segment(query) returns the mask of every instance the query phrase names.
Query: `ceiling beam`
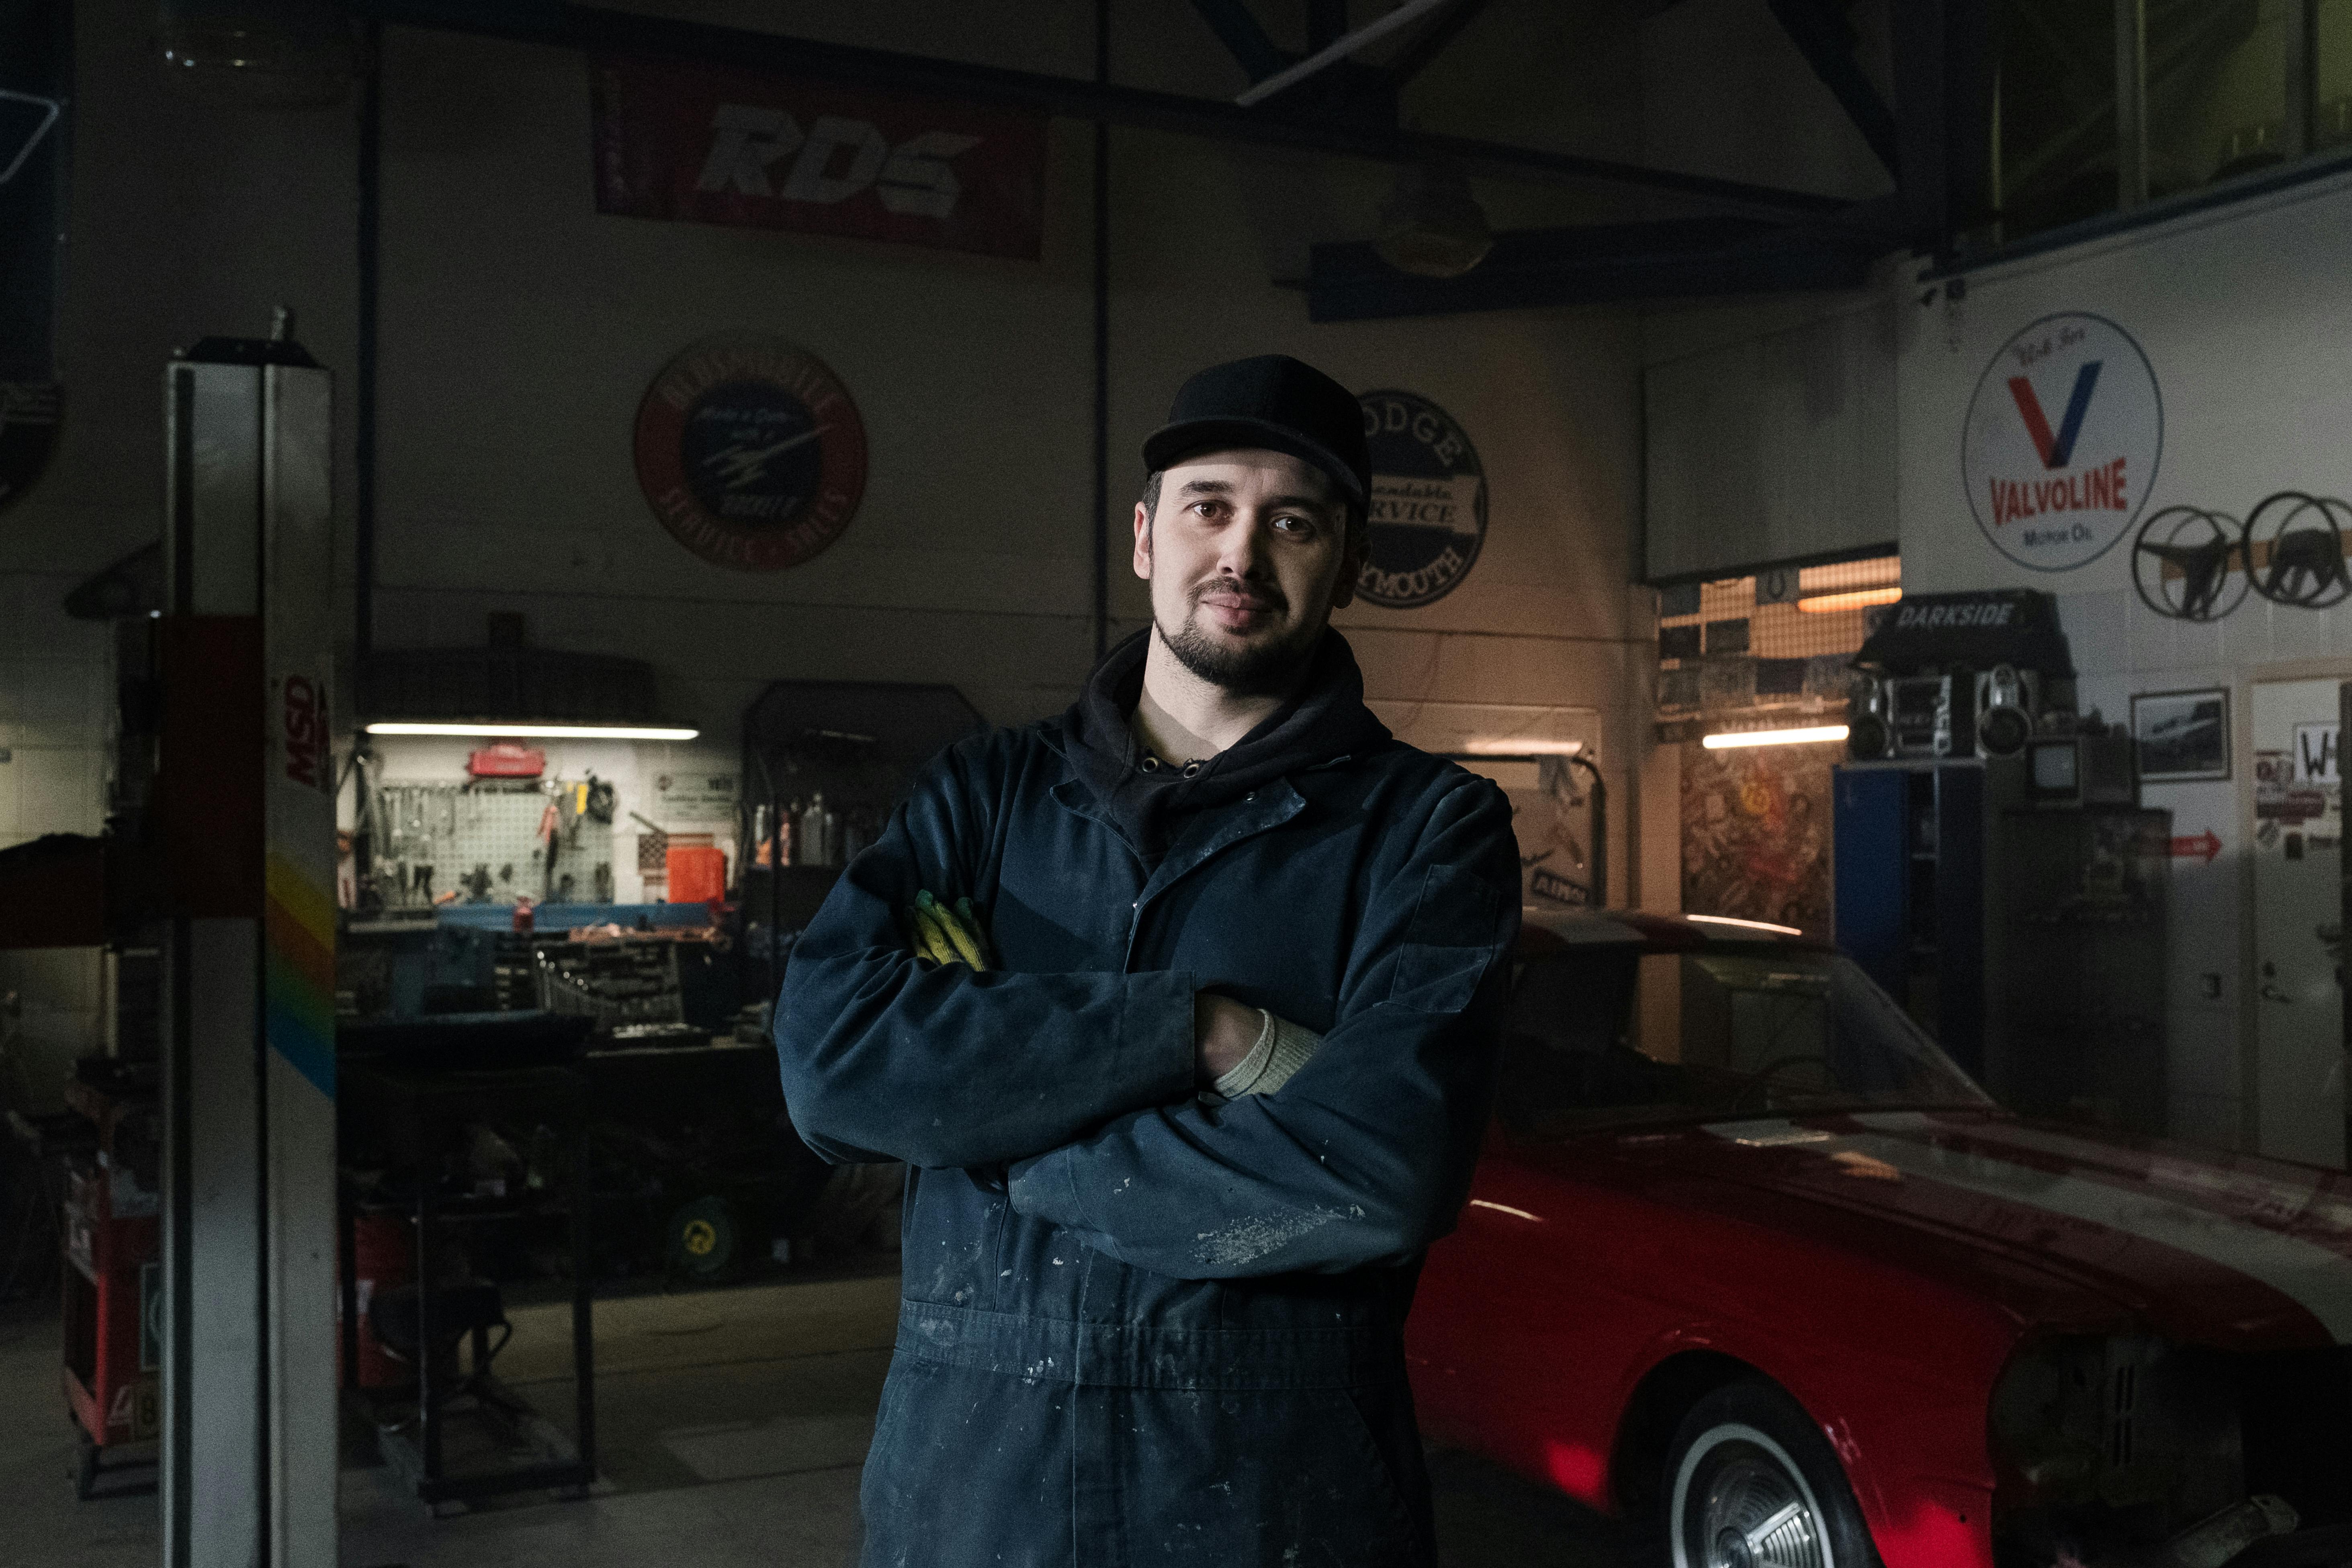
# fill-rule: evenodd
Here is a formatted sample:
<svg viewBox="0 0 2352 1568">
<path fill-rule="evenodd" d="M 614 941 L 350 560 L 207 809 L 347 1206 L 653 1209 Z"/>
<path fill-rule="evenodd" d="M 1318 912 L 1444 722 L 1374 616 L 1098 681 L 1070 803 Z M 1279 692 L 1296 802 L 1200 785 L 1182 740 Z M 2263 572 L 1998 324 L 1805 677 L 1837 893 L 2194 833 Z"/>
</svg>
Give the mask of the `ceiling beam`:
<svg viewBox="0 0 2352 1568">
<path fill-rule="evenodd" d="M 1696 209 L 1780 219 L 1832 215 L 1850 205 L 1839 198 L 1601 159 L 1291 111 L 1280 104 L 1246 110 L 1226 101 L 663 18 L 549 0 L 358 0 L 356 10 L 381 22 L 566 47 L 694 60 L 741 68 L 761 69 L 879 89 L 979 100 L 1120 126 L 1393 163 L 1450 157 L 1472 175 L 1642 191 L 1676 199 Z"/>
<path fill-rule="evenodd" d="M 1900 181 L 1901 170 L 1895 120 L 1853 53 L 1856 40 L 1836 0 L 1767 0 L 1772 13 L 1820 80 L 1827 87 L 1889 174 Z"/>
<path fill-rule="evenodd" d="M 1320 46 L 1314 53 L 1250 88 L 1235 99 L 1236 103 L 1247 107 L 1265 100 L 1334 66 L 1444 4 L 1447 0 L 1403 0 L 1396 8 L 1366 26 Z"/>
<path fill-rule="evenodd" d="M 1874 259 L 1892 245 L 1874 225 L 1785 226 L 1733 216 L 1503 232 L 1477 268 L 1455 279 L 1433 279 L 1406 275 L 1383 261 L 1368 243 L 1315 245 L 1307 289 L 1310 321 L 1318 322 L 1403 318 L 1496 310 L 1857 288 L 1865 283 Z"/>
<path fill-rule="evenodd" d="M 1905 228 L 1913 240 L 1943 262 L 1952 258 L 1961 231 L 1981 221 L 1988 209 L 1993 72 L 1989 0 L 1904 0 L 1891 6 L 1901 178 L 1898 188 L 1906 208 Z"/>
<path fill-rule="evenodd" d="M 1310 53 L 1327 47 L 1348 32 L 1349 0 L 1307 0 L 1307 47 Z"/>
<path fill-rule="evenodd" d="M 1275 46 L 1244 0 L 1192 0 L 1194 9 L 1240 65 L 1253 83 L 1261 82 L 1289 66 L 1291 58 Z"/>
<path fill-rule="evenodd" d="M 1455 5 L 1426 26 L 1385 68 L 1391 87 L 1401 88 L 1423 69 L 1472 22 L 1486 9 L 1490 0 L 1457 0 Z"/>
</svg>

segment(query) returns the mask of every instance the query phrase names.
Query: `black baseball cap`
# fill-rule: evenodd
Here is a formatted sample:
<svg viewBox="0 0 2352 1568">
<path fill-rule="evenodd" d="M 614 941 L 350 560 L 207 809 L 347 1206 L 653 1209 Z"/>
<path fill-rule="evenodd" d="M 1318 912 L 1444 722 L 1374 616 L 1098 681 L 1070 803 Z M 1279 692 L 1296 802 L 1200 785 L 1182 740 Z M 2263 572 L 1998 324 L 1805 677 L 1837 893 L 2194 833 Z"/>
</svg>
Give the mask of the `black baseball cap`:
<svg viewBox="0 0 2352 1568">
<path fill-rule="evenodd" d="M 1150 436 L 1142 447 L 1147 472 L 1160 472 L 1192 455 L 1220 449 L 1259 447 L 1286 452 L 1323 469 L 1359 510 L 1367 503 L 1370 466 L 1360 406 L 1355 395 L 1328 375 L 1288 355 L 1262 355 L 1209 367 L 1189 378 L 1178 391 L 1166 424 Z"/>
</svg>

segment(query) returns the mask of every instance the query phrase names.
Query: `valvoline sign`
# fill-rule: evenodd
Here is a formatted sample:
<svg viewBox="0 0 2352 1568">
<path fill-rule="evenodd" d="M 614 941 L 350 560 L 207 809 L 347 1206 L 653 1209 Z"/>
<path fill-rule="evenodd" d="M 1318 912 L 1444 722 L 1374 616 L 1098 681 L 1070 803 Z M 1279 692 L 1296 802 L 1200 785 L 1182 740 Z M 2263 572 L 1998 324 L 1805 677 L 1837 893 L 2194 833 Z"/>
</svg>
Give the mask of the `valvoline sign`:
<svg viewBox="0 0 2352 1568">
<path fill-rule="evenodd" d="M 2150 363 L 2135 341 L 2116 323 L 2095 314 L 2069 312 L 2043 317 L 2019 331 L 1994 355 L 1978 384 L 1966 420 L 1962 467 L 1971 511 L 1990 542 L 2007 557 L 2034 570 L 2064 571 L 2095 560 L 2127 532 L 2143 510 L 2161 458 L 2162 401 Z"/>
</svg>

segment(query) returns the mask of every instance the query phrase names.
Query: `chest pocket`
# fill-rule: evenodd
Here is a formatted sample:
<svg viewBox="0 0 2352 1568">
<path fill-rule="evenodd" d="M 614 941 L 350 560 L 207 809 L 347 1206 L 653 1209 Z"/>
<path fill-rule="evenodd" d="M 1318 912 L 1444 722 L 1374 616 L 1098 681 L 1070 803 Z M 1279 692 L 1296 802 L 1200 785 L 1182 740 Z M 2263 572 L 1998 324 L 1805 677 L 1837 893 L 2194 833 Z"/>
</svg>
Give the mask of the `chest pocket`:
<svg viewBox="0 0 2352 1568">
<path fill-rule="evenodd" d="M 1428 869 L 1397 962 L 1389 1000 L 1415 1011 L 1433 1014 L 1459 1012 L 1469 1005 L 1493 951 L 1500 902 L 1493 888 L 1471 873 L 1456 867 L 1434 866 Z"/>
</svg>

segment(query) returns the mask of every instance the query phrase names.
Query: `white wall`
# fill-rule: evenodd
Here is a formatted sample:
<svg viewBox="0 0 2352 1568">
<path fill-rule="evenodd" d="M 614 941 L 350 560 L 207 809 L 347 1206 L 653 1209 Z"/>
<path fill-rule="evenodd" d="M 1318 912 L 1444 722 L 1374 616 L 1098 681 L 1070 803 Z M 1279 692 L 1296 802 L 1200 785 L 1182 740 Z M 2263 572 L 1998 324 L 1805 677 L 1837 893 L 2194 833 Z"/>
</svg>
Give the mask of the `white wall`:
<svg viewBox="0 0 2352 1568">
<path fill-rule="evenodd" d="M 2259 498 L 2284 488 L 2352 496 L 2352 389 L 2342 371 L 2352 359 L 2352 281 L 2341 266 L 2342 238 L 2352 220 L 2352 181 L 2338 179 L 1970 277 L 1964 301 L 1917 305 L 1918 287 L 1895 291 L 1902 320 L 1900 384 L 1902 554 L 1908 592 L 2020 585 L 2054 592 L 2081 679 L 2080 701 L 2127 719 L 2131 693 L 2226 686 L 2232 689 L 2234 777 L 2228 783 L 2148 785 L 2146 804 L 2171 808 L 2177 836 L 2212 832 L 2225 847 L 2212 865 L 2179 859 L 2172 867 L 2171 1129 L 2180 1135 L 2229 1143 L 2250 1139 L 2249 874 L 2242 852 L 2252 823 L 2251 762 L 2245 744 L 2250 683 L 2262 677 L 2352 669 L 2352 604 L 2320 612 L 2278 606 L 2252 595 L 2228 618 L 2201 626 L 2160 618 L 2141 605 L 2131 584 L 2128 537 L 2096 561 L 2066 573 L 2031 572 L 1995 551 L 1970 515 L 1959 472 L 1960 430 L 1969 397 L 1992 354 L 2021 326 L 2054 310 L 2095 311 L 2123 326 L 2147 352 L 2163 395 L 2163 453 L 2146 508 L 2187 503 L 2242 514 Z M 2200 976 L 2220 972 L 2224 986 L 2218 1001 L 2199 994 Z"/>
<path fill-rule="evenodd" d="M 1759 563 L 1888 542 L 1894 531 L 1892 359 L 1886 289 L 1873 288 L 1664 303 L 1644 311 L 1647 575 L 1735 574 Z M 1642 161 L 1720 178 L 1864 200 L 1891 193 L 1893 179 L 1762 0 L 1678 0 L 1640 25 Z M 1885 102 L 1893 105 L 1887 5 L 1869 0 L 1849 9 L 1857 60 Z"/>
<path fill-rule="evenodd" d="M 1646 575 L 1666 579 L 1699 572 L 1733 576 L 1759 563 L 1821 557 L 1892 542 L 1896 496 L 1892 303 L 1882 293 L 1789 327 L 1649 364 L 1645 374 Z"/>
<path fill-rule="evenodd" d="M 672 716 L 731 751 L 735 717 L 764 681 L 781 677 L 954 681 L 992 721 L 1017 723 L 1065 707 L 1091 665 L 1091 533 L 1108 531 L 1114 637 L 1141 624 L 1147 601 L 1126 564 L 1139 445 L 1185 374 L 1215 360 L 1272 351 L 1297 353 L 1355 387 L 1410 386 L 1448 407 L 1476 442 L 1488 475 L 1491 523 L 1483 555 L 1462 588 L 1426 609 L 1343 612 L 1374 700 L 1433 744 L 1492 718 L 1456 704 L 1592 710 L 1617 801 L 1637 800 L 1623 766 L 1647 721 L 1646 613 L 1627 591 L 1638 453 L 1637 330 L 1624 312 L 1561 311 L 1311 327 L 1301 293 L 1268 280 L 1303 239 L 1360 235 L 1386 189 L 1388 174 L 1158 135 L 1115 133 L 1110 515 L 1092 517 L 1089 130 L 1054 124 L 1044 258 L 1034 265 L 772 233 L 599 217 L 589 202 L 588 71 L 576 53 L 394 29 L 388 36 L 379 644 L 478 644 L 488 610 L 523 611 L 534 642 L 652 658 Z M 867 495 L 848 531 L 821 556 L 785 574 L 745 574 L 706 564 L 673 543 L 647 510 L 630 466 L 629 421 L 646 384 L 667 358 L 694 339 L 730 328 L 777 332 L 808 347 L 840 374 L 860 406 L 872 454 Z M 1194 16 L 1121 9 L 1119 79 L 1201 91 L 1228 70 Z M 1608 93 L 1567 94 L 1566 135 L 1594 125 L 1599 152 L 1631 154 L 1632 116 L 1600 113 Z M 1543 216 L 1619 208 L 1545 191 L 1498 194 L 1496 205 Z M 1416 100 L 1432 116 L 1475 84 L 1438 77 Z M 1471 29 L 1464 47 L 1507 51 L 1517 35 Z M 904 40 L 835 21 L 859 42 Z"/>
<path fill-rule="evenodd" d="M 1344 614 L 1373 699 L 1407 736 L 1440 744 L 1501 725 L 1576 731 L 1597 746 L 1620 809 L 1612 857 L 1623 889 L 1654 659 L 1645 597 L 1628 592 L 1638 482 L 1640 329 L 1621 310 L 1552 311 L 1313 328 L 1295 279 L 1309 241 L 1364 237 L 1391 171 L 1130 132 L 1114 134 L 1112 506 L 1092 514 L 1089 127 L 1052 124 L 1044 258 L 1020 263 L 767 232 L 601 217 L 592 208 L 586 63 L 579 54 L 394 28 L 385 34 L 377 644 L 480 645 L 488 611 L 522 611 L 535 642 L 652 659 L 669 715 L 704 729 L 703 751 L 732 767 L 736 715 L 764 681 L 785 676 L 954 681 L 992 721 L 1015 723 L 1065 706 L 1090 667 L 1094 532 L 1111 535 L 1113 636 L 1140 624 L 1147 601 L 1124 567 L 1138 447 L 1184 374 L 1223 357 L 1289 351 L 1357 386 L 1404 385 L 1447 406 L 1480 447 L 1492 501 L 1486 551 L 1464 586 L 1432 607 Z M 150 51 L 153 8 L 139 0 L 76 0 L 78 89 L 61 355 L 67 403 L 59 455 L 47 479 L 0 521 L 0 841 L 98 826 L 101 648 L 55 610 L 67 587 L 161 532 L 162 371 L 172 348 L 207 334 L 262 334 L 276 303 L 295 307 L 300 338 L 338 377 L 338 624 L 351 626 L 352 423 L 356 315 L 356 107 L 271 113 L 202 107 L 173 92 Z M 640 496 L 630 460 L 630 419 L 649 379 L 687 342 L 729 328 L 779 331 L 826 359 L 859 402 L 873 455 L 866 499 L 842 541 L 795 572 L 751 576 L 705 564 L 669 540 Z M 1407 115 L 1430 127 L 1629 160 L 1640 153 L 1640 41 L 1627 14 L 1518 2 L 1486 13 L 1406 93 Z M 1090 4 L 795 5 L 787 25 L 808 36 L 1083 77 L 1092 66 Z M 1238 91 L 1240 73 L 1192 10 L 1121 0 L 1113 12 L 1115 79 L 1168 91 Z M 50 1068 L 96 1043 L 95 965 L 0 956 L 0 992 L 16 988 Z M 1634 216 L 1624 194 L 1482 181 L 1477 190 L 1499 226 Z M 638 8 L 741 26 L 777 26 L 775 7 L 751 0 L 646 0 Z M 1302 5 L 1260 8 L 1277 42 L 1303 43 Z"/>
</svg>

